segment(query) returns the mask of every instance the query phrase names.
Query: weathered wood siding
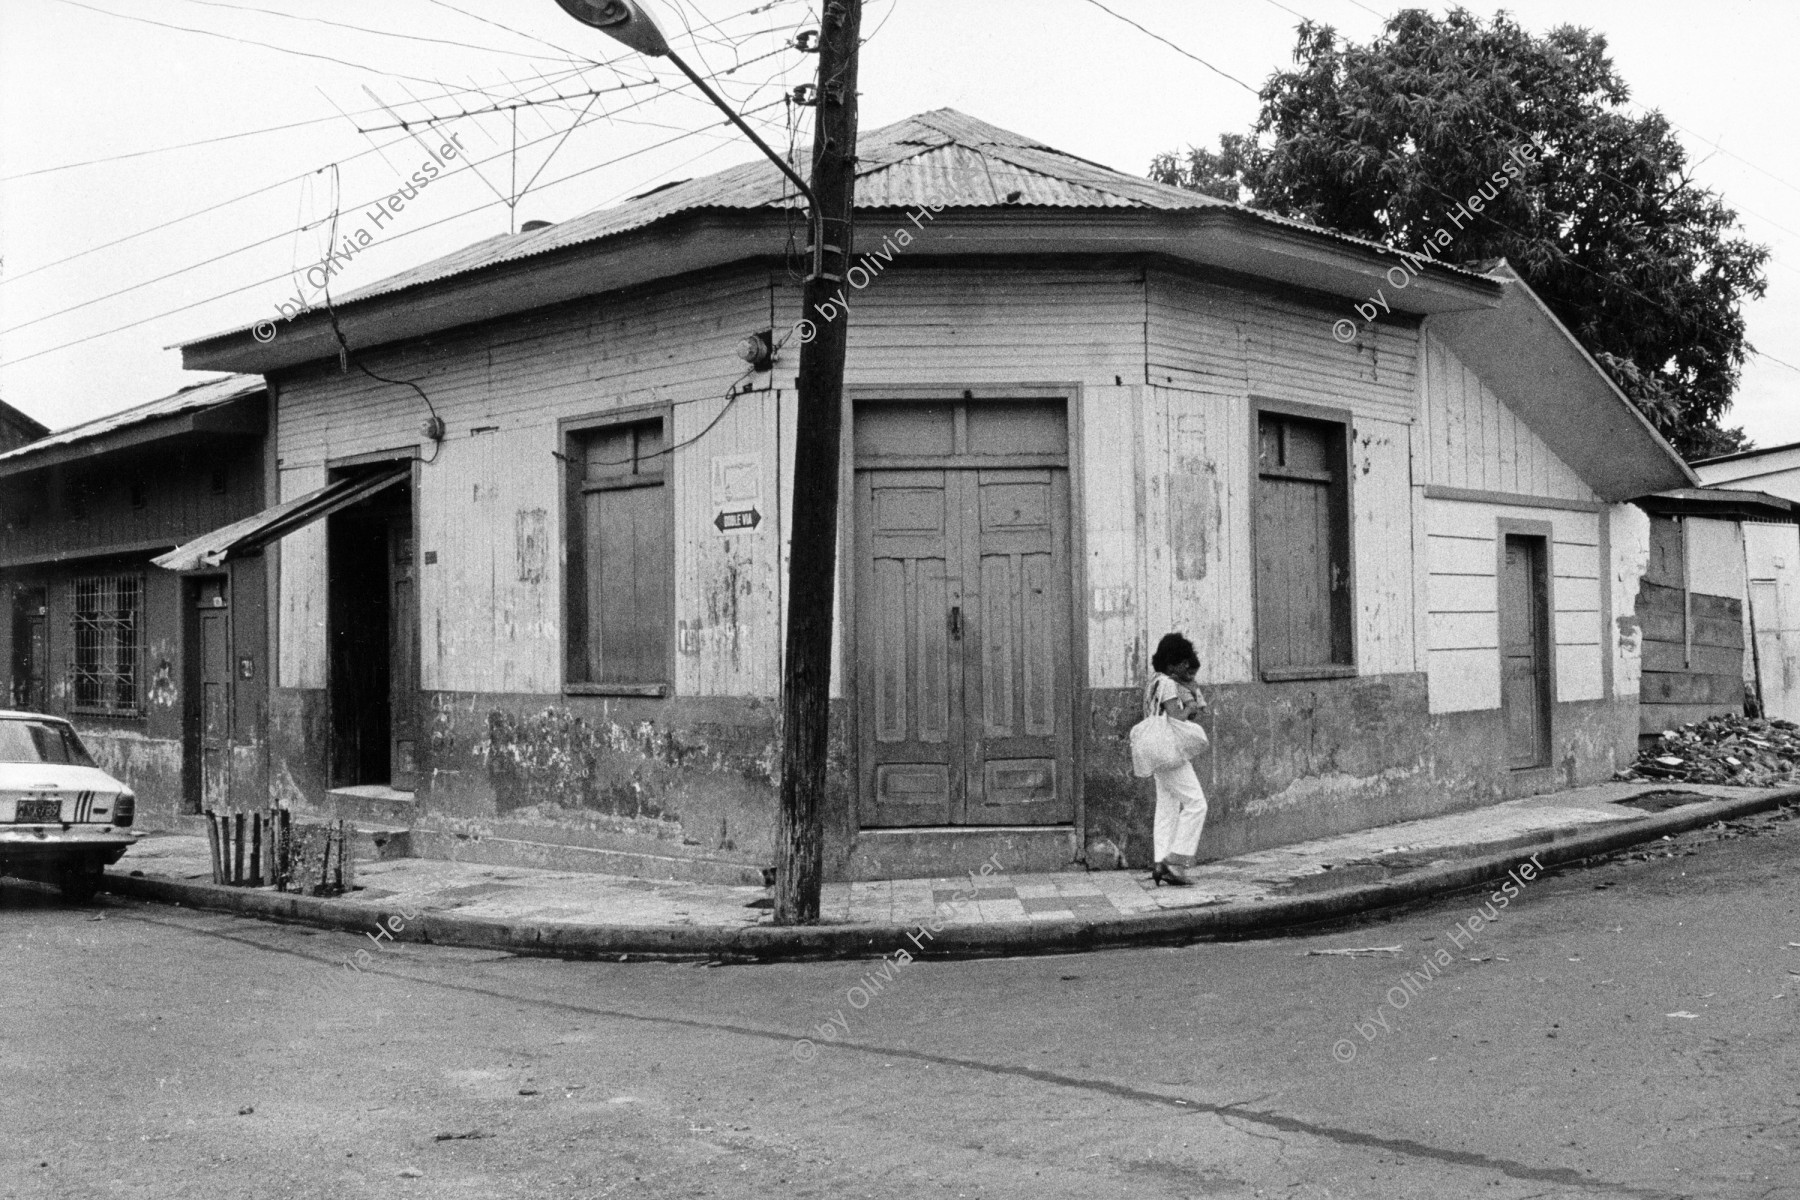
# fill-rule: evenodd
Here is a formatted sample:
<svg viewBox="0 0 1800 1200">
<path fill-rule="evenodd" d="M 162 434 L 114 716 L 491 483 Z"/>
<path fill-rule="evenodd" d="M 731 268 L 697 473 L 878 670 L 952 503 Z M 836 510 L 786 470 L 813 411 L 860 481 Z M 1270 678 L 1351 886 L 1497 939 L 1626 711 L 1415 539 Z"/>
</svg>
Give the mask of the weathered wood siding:
<svg viewBox="0 0 1800 1200">
<path fill-rule="evenodd" d="M 369 366 L 380 374 L 417 381 L 449 429 L 435 461 L 421 470 L 417 501 L 422 565 L 420 578 L 421 682 L 425 690 L 556 694 L 562 687 L 563 488 L 558 422 L 643 404 L 672 404 L 674 442 L 691 440 L 717 415 L 743 368 L 733 348 L 745 334 L 769 327 L 769 278 L 761 270 L 621 303 L 580 305 L 484 327 L 437 344 L 369 355 Z M 691 691 L 705 683 L 768 694 L 776 677 L 772 640 L 734 647 L 726 666 L 706 661 L 703 647 L 732 641 L 713 627 L 772 623 L 774 595 L 773 521 L 740 536 L 720 537 L 710 526 L 709 458 L 719 454 L 750 455 L 766 479 L 774 479 L 775 430 L 766 417 L 764 392 L 741 396 L 703 441 L 674 452 L 678 527 L 670 532 L 679 580 L 677 690 Z M 359 373 L 340 374 L 335 363 L 283 381 L 279 430 L 283 497 L 322 485 L 329 461 L 415 443 L 424 408 L 412 390 L 380 384 Z M 282 684 L 316 688 L 324 683 L 325 579 L 322 524 L 282 544 Z"/>
<path fill-rule="evenodd" d="M 1550 523 L 1553 530 L 1550 560 L 1555 675 L 1554 698 L 1560 702 L 1601 699 L 1605 694 L 1604 654 L 1613 652 L 1612 630 L 1604 628 L 1600 588 L 1611 572 L 1601 564 L 1600 514 L 1595 494 L 1451 352 L 1428 333 L 1423 340 L 1422 417 L 1420 432 L 1426 486 L 1571 503 L 1569 509 L 1437 498 L 1424 501 L 1428 573 L 1425 591 L 1426 646 L 1433 713 L 1494 709 L 1500 706 L 1500 658 L 1498 646 L 1498 540 L 1500 519 Z"/>
<path fill-rule="evenodd" d="M 735 345 L 748 333 L 773 327 L 778 341 L 799 317 L 798 292 L 784 274 L 757 270 L 626 299 L 579 304 L 366 359 L 376 373 L 419 382 L 449 429 L 437 458 L 419 476 L 419 550 L 436 558 L 421 567 L 422 687 L 428 691 L 558 694 L 562 687 L 563 500 L 557 422 L 645 404 L 673 405 L 676 692 L 683 695 L 768 697 L 779 693 L 786 515 L 791 498 L 797 338 L 786 344 L 772 372 L 750 377 L 750 390 L 727 404 L 726 392 L 744 372 Z M 940 387 L 1023 382 L 1107 383 L 1142 372 L 1142 272 L 1123 267 L 1097 270 L 894 270 L 854 298 L 848 386 Z M 331 363 L 283 379 L 279 421 L 281 494 L 288 498 L 324 484 L 329 461 L 415 443 L 424 407 L 410 390 L 381 384 Z M 325 527 L 317 525 L 284 540 L 281 579 L 281 685 L 304 689 L 325 685 Z M 762 514 L 758 528 L 721 534 L 713 522 L 720 509 L 750 507 Z"/>
<path fill-rule="evenodd" d="M 1441 341 L 1427 334 L 1421 343 L 1425 379 L 1423 413 L 1427 459 L 1426 481 L 1439 486 L 1586 501 L 1594 500 L 1593 491 L 1472 372 Z"/>
<path fill-rule="evenodd" d="M 1691 517 L 1651 516 L 1649 561 L 1639 589 L 1636 610 L 1643 629 L 1640 733 L 1656 733 L 1715 713 L 1742 712 L 1748 668 L 1745 560 L 1741 528 L 1737 522 Z"/>
<path fill-rule="evenodd" d="M 1433 499 L 1426 502 L 1430 561 L 1428 649 L 1432 712 L 1453 712 L 1500 707 L 1500 661 L 1498 637 L 1498 522 L 1502 519 L 1550 523 L 1554 531 L 1550 550 L 1552 619 L 1554 627 L 1555 701 L 1599 700 L 1604 695 L 1598 567 L 1600 514 Z"/>
<path fill-rule="evenodd" d="M 1091 600 L 1090 677 L 1095 686 L 1129 686 L 1141 680 L 1156 638 L 1171 628 L 1185 631 L 1200 651 L 1202 682 L 1241 682 L 1253 679 L 1255 630 L 1250 504 L 1253 482 L 1250 415 L 1252 398 L 1292 401 L 1349 411 L 1352 419 L 1351 486 L 1356 658 L 1360 675 L 1419 670 L 1415 646 L 1410 431 L 1416 408 L 1416 332 L 1404 326 L 1379 326 L 1360 344 L 1346 346 L 1331 337 L 1332 312 L 1312 305 L 1154 270 L 1147 277 L 1145 331 L 1147 388 L 1096 388 L 1087 392 L 1083 446 L 1088 472 L 1088 582 Z"/>
</svg>

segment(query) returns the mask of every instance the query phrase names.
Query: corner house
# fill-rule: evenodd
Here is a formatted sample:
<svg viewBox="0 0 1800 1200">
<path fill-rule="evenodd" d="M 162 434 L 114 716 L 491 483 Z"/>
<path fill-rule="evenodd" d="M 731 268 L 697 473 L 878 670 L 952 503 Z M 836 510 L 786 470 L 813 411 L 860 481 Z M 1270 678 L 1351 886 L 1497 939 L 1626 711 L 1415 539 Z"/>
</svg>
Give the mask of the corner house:
<svg viewBox="0 0 1800 1200">
<path fill-rule="evenodd" d="M 1636 648 L 1616 637 L 1615 607 L 1636 594 L 1644 516 L 1618 502 L 1695 481 L 1526 286 L 1504 267 L 1409 266 L 1380 246 L 1116 172 L 946 109 L 864 134 L 857 194 L 865 286 L 851 286 L 828 871 L 840 880 L 944 874 L 998 859 L 1016 870 L 1147 861 L 1150 791 L 1130 776 L 1125 741 L 1156 638 L 1183 629 L 1199 645 L 1215 750 L 1200 765 L 1214 807 L 1204 851 L 1216 856 L 1603 779 L 1631 754 L 1637 729 Z M 788 260 L 797 202 L 761 161 L 563 222 L 491 239 L 344 297 L 336 313 L 359 362 L 406 387 L 342 369 L 325 314 L 302 315 L 266 345 L 245 328 L 184 346 L 188 367 L 265 374 L 274 398 L 276 557 L 270 772 L 281 800 L 406 827 L 422 854 L 753 883 L 773 856 L 788 497 L 793 475 L 799 285 Z M 1333 327 L 1385 282 L 1394 311 L 1342 342 Z M 191 550 L 222 562 L 271 534 L 238 529 Z"/>
</svg>

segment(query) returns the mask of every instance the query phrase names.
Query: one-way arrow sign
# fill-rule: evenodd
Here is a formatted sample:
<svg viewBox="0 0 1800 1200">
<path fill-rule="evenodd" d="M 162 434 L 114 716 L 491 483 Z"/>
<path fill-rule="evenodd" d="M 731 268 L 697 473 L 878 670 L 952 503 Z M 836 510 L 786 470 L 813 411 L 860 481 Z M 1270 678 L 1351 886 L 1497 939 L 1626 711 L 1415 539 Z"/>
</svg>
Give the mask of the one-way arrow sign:
<svg viewBox="0 0 1800 1200">
<path fill-rule="evenodd" d="M 720 511 L 715 518 L 715 525 L 721 533 L 756 528 L 760 522 L 760 513 L 753 507 L 746 510 Z"/>
</svg>

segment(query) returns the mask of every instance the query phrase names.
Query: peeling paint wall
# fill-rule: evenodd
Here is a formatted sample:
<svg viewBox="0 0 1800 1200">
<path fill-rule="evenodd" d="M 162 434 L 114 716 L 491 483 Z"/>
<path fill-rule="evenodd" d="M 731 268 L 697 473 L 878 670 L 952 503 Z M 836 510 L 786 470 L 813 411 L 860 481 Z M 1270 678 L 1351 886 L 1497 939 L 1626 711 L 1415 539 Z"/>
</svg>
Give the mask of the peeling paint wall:
<svg viewBox="0 0 1800 1200">
<path fill-rule="evenodd" d="M 1644 511 L 1631 504 L 1609 505 L 1603 518 L 1608 522 L 1611 558 L 1609 575 L 1614 629 L 1612 638 L 1614 695 L 1635 701 L 1639 694 L 1642 664 L 1642 624 L 1636 610 L 1640 586 L 1649 566 L 1650 554 L 1650 518 Z"/>
<path fill-rule="evenodd" d="M 1537 771 L 1509 771 L 1491 712 L 1432 714 L 1427 711 L 1426 677 L 1412 673 L 1290 685 L 1237 684 L 1202 689 L 1211 707 L 1205 719 L 1213 745 L 1195 765 L 1210 805 L 1200 856 L 1208 861 L 1332 834 L 1464 810 L 1514 797 L 1605 780 L 1634 755 L 1635 700 L 1558 703 L 1553 711 L 1553 767 Z M 1103 842 L 1118 847 L 1130 867 L 1149 864 L 1154 807 L 1154 782 L 1131 776 L 1127 734 L 1142 712 L 1137 691 L 1117 690 L 1092 693 L 1086 778 L 1087 840 L 1091 865 L 1108 866 Z"/>
</svg>

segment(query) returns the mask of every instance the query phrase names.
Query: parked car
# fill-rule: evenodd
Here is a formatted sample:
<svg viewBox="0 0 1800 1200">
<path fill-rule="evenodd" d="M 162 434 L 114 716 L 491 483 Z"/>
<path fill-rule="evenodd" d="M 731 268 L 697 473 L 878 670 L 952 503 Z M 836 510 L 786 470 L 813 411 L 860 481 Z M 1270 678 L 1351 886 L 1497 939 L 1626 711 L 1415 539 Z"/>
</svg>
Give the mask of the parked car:
<svg viewBox="0 0 1800 1200">
<path fill-rule="evenodd" d="M 0 873 L 56 883 L 66 897 L 82 901 L 94 896 L 106 866 L 118 861 L 134 842 L 135 793 L 96 766 L 71 724 L 58 717 L 15 711 L 0 711 Z"/>
</svg>

